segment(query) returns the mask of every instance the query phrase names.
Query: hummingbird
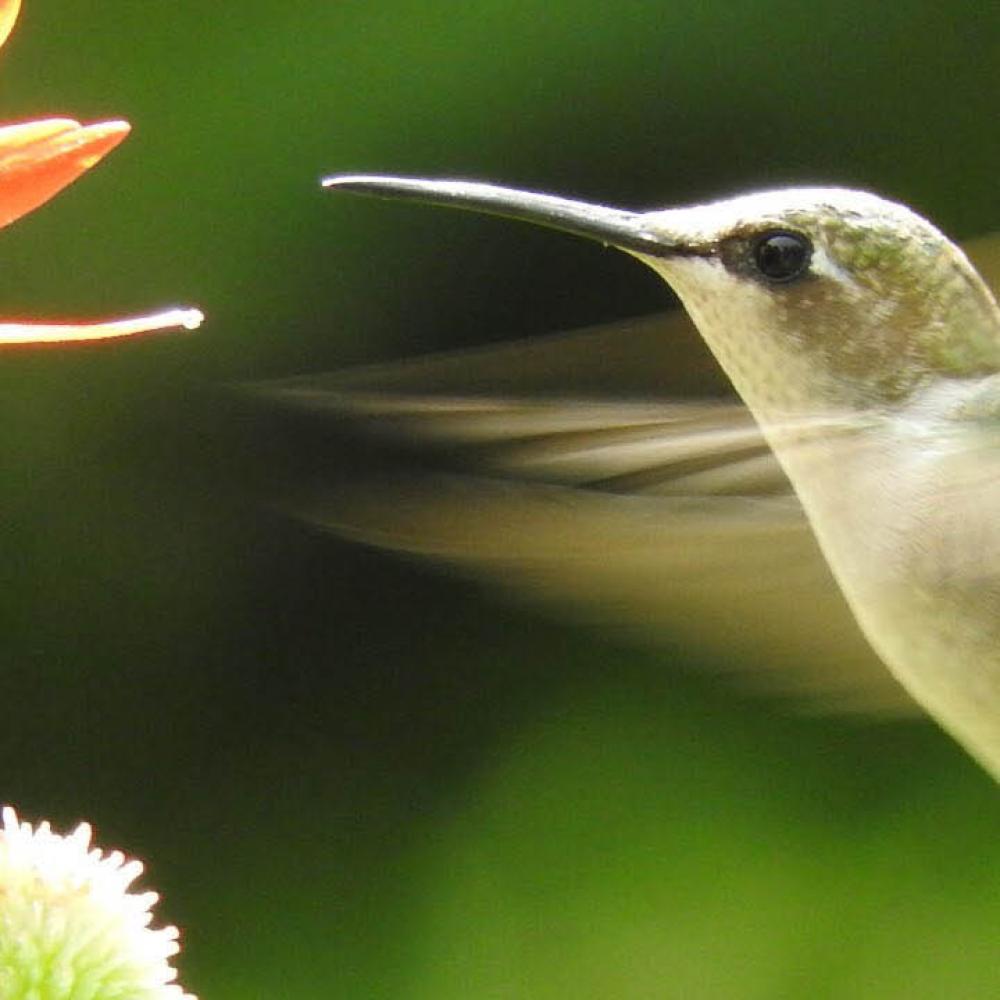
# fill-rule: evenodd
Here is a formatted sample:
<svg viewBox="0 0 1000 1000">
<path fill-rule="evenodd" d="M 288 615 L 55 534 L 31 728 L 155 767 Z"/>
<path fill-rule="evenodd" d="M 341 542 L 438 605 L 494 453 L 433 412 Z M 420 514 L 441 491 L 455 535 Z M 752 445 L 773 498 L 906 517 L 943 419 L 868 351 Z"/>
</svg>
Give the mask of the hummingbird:
<svg viewBox="0 0 1000 1000">
<path fill-rule="evenodd" d="M 547 226 L 623 250 L 654 270 L 675 292 L 686 312 L 515 348 L 500 348 L 286 383 L 283 396 L 376 424 L 378 435 L 474 451 L 480 468 L 474 476 L 442 475 L 378 493 L 346 489 L 310 512 L 315 519 L 372 544 L 419 552 L 559 600 L 608 602 L 633 623 L 651 623 L 669 603 L 679 630 L 702 630 L 718 642 L 781 648 L 785 659 L 803 661 L 791 686 L 823 687 L 863 706 L 913 700 L 1000 780 L 1000 311 L 991 289 L 964 251 L 913 210 L 872 193 L 832 187 L 791 187 L 686 207 L 632 211 L 479 182 L 338 174 L 323 180 L 324 188 L 470 209 Z M 690 323 L 738 397 L 728 401 L 700 361 L 693 376 L 711 395 L 699 401 L 671 399 L 672 379 L 691 382 Z M 630 352 L 641 393 L 627 400 L 606 387 L 622 352 Z M 556 387 L 560 368 L 576 383 L 569 392 Z"/>
</svg>

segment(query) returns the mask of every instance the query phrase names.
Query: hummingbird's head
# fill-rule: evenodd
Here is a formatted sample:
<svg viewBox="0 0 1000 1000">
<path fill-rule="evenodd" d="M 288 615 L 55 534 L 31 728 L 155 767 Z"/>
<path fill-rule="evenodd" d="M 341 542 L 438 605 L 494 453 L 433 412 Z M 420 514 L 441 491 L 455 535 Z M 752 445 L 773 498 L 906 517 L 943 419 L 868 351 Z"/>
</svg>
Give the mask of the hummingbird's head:
<svg viewBox="0 0 1000 1000">
<path fill-rule="evenodd" d="M 761 410 L 827 403 L 852 407 L 893 406 L 908 399 L 915 390 L 942 377 L 967 378 L 1000 369 L 1000 317 L 993 297 L 959 248 L 925 220 L 903 206 L 864 192 L 833 188 L 794 188 L 743 196 L 707 205 L 641 214 L 638 226 L 663 248 L 652 251 L 627 248 L 670 282 L 737 388 L 752 407 Z"/>
<path fill-rule="evenodd" d="M 905 207 L 867 193 L 835 188 L 789 188 L 679 209 L 635 212 L 475 182 L 342 174 L 324 180 L 326 187 L 456 206 L 521 219 L 589 237 L 630 252 L 656 270 L 673 287 L 737 389 L 758 416 L 827 406 L 836 410 L 899 406 L 921 388 L 946 378 L 964 379 L 1000 370 L 1000 318 L 994 298 L 961 251 L 928 222 Z"/>
</svg>

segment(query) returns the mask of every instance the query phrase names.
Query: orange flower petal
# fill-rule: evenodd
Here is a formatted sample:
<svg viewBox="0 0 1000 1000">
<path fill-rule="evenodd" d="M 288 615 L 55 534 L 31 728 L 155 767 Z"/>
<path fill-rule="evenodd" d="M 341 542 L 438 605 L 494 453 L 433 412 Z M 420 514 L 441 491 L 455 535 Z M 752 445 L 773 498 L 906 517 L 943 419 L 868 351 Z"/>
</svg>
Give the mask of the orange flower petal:
<svg viewBox="0 0 1000 1000">
<path fill-rule="evenodd" d="M 44 203 L 94 165 L 123 140 L 131 128 L 126 121 L 113 121 L 82 125 L 73 119 L 54 118 L 0 127 L 0 227 L 5 226 Z M 99 340 L 175 328 L 196 329 L 204 318 L 197 309 L 176 309 L 150 315 L 95 323 L 0 323 L 0 344 L 28 344 Z M 0 46 L 6 41 L 18 17 L 21 0 L 0 0 Z"/>
<path fill-rule="evenodd" d="M 21 4 L 21 0 L 0 0 L 0 46 L 5 42 L 12 30 L 17 19 Z"/>
<path fill-rule="evenodd" d="M 105 322 L 79 324 L 69 323 L 0 323 L 0 345 L 11 344 L 54 343 L 99 340 L 131 336 L 139 333 L 180 328 L 191 330 L 196 329 L 204 319 L 203 314 L 198 309 L 175 309 L 155 314 Z"/>
<path fill-rule="evenodd" d="M 80 123 L 70 118 L 53 118 L 12 124 L 0 127 L 0 157 L 14 154 L 19 150 L 60 133 L 81 128 Z"/>
<path fill-rule="evenodd" d="M 123 140 L 130 130 L 130 125 L 122 120 L 82 125 L 69 119 L 51 119 L 0 127 L 0 227 L 5 226 L 44 203 L 94 165 Z"/>
</svg>

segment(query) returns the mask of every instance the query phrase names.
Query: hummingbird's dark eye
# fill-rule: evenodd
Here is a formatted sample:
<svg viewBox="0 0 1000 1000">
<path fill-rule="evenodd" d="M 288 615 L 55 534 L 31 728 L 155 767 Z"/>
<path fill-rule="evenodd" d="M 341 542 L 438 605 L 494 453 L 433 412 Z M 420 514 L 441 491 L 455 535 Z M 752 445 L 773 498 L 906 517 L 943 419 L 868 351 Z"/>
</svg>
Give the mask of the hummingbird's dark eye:
<svg viewBox="0 0 1000 1000">
<path fill-rule="evenodd" d="M 762 276 L 773 282 L 787 282 L 799 277 L 808 270 L 812 253 L 812 245 L 806 237 L 794 232 L 777 230 L 764 233 L 756 238 L 752 246 L 752 258 L 756 268 Z"/>
</svg>

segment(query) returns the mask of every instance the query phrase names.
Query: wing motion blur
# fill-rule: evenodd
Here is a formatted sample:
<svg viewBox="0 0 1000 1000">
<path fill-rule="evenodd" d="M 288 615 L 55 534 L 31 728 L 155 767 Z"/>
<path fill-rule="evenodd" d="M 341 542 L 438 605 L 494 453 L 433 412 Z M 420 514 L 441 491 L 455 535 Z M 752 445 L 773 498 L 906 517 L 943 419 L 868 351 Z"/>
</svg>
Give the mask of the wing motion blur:
<svg viewBox="0 0 1000 1000">
<path fill-rule="evenodd" d="M 261 391 L 338 429 L 337 440 L 363 441 L 362 462 L 332 454 L 333 481 L 302 491 L 290 502 L 298 514 L 347 538 L 431 559 L 634 638 L 698 645 L 740 682 L 790 697 L 813 708 L 903 714 L 914 706 L 867 645 L 830 574 L 792 489 L 747 410 L 736 398 L 683 312 L 676 312 L 541 339 L 273 383 Z M 994 238 L 970 244 L 969 254 L 993 287 L 1000 272 L 1000 241 Z"/>
</svg>

